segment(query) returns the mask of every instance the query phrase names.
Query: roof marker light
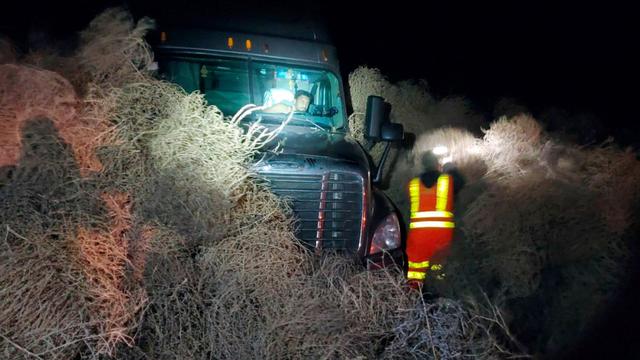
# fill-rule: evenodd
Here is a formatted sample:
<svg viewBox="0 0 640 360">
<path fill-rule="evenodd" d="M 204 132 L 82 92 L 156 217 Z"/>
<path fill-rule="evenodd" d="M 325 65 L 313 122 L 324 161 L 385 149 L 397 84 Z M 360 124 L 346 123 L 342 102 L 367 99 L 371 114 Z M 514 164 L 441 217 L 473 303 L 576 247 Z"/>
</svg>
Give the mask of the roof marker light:
<svg viewBox="0 0 640 360">
<path fill-rule="evenodd" d="M 249 51 L 253 50 L 252 49 L 252 43 L 250 39 L 247 39 L 245 42 L 246 49 Z"/>
<path fill-rule="evenodd" d="M 234 40 L 233 37 L 228 37 L 227 41 L 227 45 L 230 49 L 233 48 L 234 44 Z"/>
<path fill-rule="evenodd" d="M 160 40 L 162 43 L 166 42 L 167 38 L 167 36 L 166 32 L 162 31 L 160 34 Z"/>
</svg>

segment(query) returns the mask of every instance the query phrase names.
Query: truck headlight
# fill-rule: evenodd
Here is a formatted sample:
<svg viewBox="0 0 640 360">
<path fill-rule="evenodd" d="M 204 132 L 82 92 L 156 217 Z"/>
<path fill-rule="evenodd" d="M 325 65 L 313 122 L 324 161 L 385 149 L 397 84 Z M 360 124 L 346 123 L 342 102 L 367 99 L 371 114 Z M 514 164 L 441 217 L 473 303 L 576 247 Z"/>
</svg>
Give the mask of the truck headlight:
<svg viewBox="0 0 640 360">
<path fill-rule="evenodd" d="M 379 224 L 373 236 L 368 254 L 373 254 L 385 250 L 391 250 L 400 247 L 401 243 L 401 238 L 399 222 L 395 213 L 391 213 Z"/>
</svg>

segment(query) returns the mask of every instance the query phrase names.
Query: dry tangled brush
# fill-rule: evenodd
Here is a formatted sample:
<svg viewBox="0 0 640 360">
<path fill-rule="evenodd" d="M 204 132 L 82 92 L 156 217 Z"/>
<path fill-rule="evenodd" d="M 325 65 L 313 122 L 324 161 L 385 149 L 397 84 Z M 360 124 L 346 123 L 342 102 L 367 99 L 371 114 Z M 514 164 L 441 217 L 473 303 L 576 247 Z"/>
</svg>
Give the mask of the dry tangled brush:
<svg viewBox="0 0 640 360">
<path fill-rule="evenodd" d="M 140 286 L 128 281 L 126 274 L 129 270 L 127 235 L 130 224 L 126 198 L 113 194 L 102 194 L 90 180 L 81 176 L 71 150 L 58 136 L 53 122 L 45 118 L 36 118 L 26 122 L 22 130 L 22 146 L 20 160 L 15 166 L 5 168 L 6 182 L 0 189 L 1 202 L 0 213 L 4 240 L 2 252 L 2 291 L 0 299 L 4 311 L 0 328 L 3 336 L 2 353 L 8 358 L 17 358 L 22 355 L 49 358 L 69 358 L 82 349 L 98 353 L 112 353 L 119 342 L 132 342 L 128 329 L 136 323 L 133 317 L 146 298 Z"/>
<path fill-rule="evenodd" d="M 469 353 L 485 359 L 509 352 L 497 335 L 506 331 L 498 313 L 467 306 L 467 301 L 433 306 L 403 287 L 403 276 L 397 271 L 363 272 L 352 260 L 335 254 L 316 257 L 297 244 L 288 206 L 264 188 L 247 168 L 252 156 L 271 136 L 268 128 L 254 127 L 242 132 L 237 119 L 228 118 L 198 94 L 186 94 L 176 86 L 153 79 L 146 70 L 152 58 L 142 37 L 152 24 L 146 18 L 135 24 L 123 9 L 111 9 L 98 16 L 80 36 L 80 47 L 72 55 L 62 56 L 53 51 L 27 54 L 12 65 L 0 65 L 0 134 L 3 146 L 0 191 L 0 219 L 3 240 L 0 244 L 0 354 L 6 358 L 68 359 L 73 358 L 233 358 L 447 358 Z"/>
<path fill-rule="evenodd" d="M 394 119 L 418 134 L 411 151 L 401 151 L 390 171 L 390 188 L 386 191 L 407 217 L 409 206 L 406 193 L 407 182 L 424 170 L 421 158 L 437 145 L 447 146 L 454 162 L 466 181 L 465 186 L 458 195 L 456 205 L 457 220 L 456 239 L 449 261 L 449 282 L 441 287 L 442 293 L 458 298 L 470 293 L 476 298 L 480 297 L 479 289 L 487 290 L 493 302 L 502 305 L 510 315 L 510 326 L 520 335 L 528 338 L 530 350 L 546 354 L 554 354 L 579 340 L 589 327 L 605 312 L 625 283 L 630 253 L 628 239 L 637 236 L 633 232 L 638 216 L 637 211 L 640 199 L 640 166 L 635 153 L 618 148 L 611 140 L 595 147 L 578 146 L 547 132 L 537 120 L 525 114 L 499 118 L 488 126 L 481 138 L 473 135 L 477 122 L 473 117 L 459 129 L 432 122 L 433 117 L 428 108 L 421 108 L 423 123 L 406 122 L 397 116 L 405 114 L 406 100 L 418 105 L 433 101 L 424 88 L 410 88 L 388 83 L 378 71 L 361 68 L 353 72 L 350 79 L 354 96 L 354 108 L 363 107 L 366 94 L 387 94 L 389 103 L 401 106 Z M 352 117 L 352 126 L 362 130 L 362 117 Z M 412 92 L 398 101 L 395 93 L 400 88 Z M 538 307 L 546 316 L 530 314 L 530 307 Z M 461 108 L 459 121 L 465 119 Z"/>
<path fill-rule="evenodd" d="M 138 321 L 137 315 L 146 301 L 145 291 L 133 276 L 141 270 L 133 267 L 133 243 L 136 237 L 130 195 L 109 189 L 101 180 L 99 174 L 104 168 L 97 155 L 98 148 L 113 140 L 114 125 L 109 121 L 105 106 L 90 88 L 106 90 L 111 84 L 86 83 L 82 87 L 59 74 L 79 63 L 88 53 L 78 53 L 68 58 L 51 55 L 47 65 L 62 67 L 46 69 L 14 64 L 0 65 L 0 138 L 2 142 L 0 196 L 2 205 L 0 212 L 4 240 L 2 253 L 2 294 L 0 300 L 4 312 L 0 332 L 2 336 L 0 351 L 6 358 L 28 357 L 66 359 L 81 353 L 91 356 L 114 353 L 120 343 L 133 344 L 132 331 Z M 93 79 L 96 75 L 95 69 L 76 65 L 74 72 L 78 79 Z M 129 67 L 130 79 L 137 75 L 137 67 Z M 115 42 L 118 34 L 113 34 L 108 40 Z M 38 59 L 35 55 L 22 61 Z"/>
<path fill-rule="evenodd" d="M 607 308 L 625 282 L 630 253 L 627 238 L 635 236 L 632 232 L 637 214 L 632 214 L 640 199 L 637 187 L 628 185 L 640 181 L 640 166 L 634 154 L 618 149 L 613 143 L 591 148 L 583 148 L 551 139 L 532 118 L 521 116 L 510 119 L 500 119 L 485 134 L 483 152 L 489 171 L 485 178 L 486 189 L 467 208 L 462 218 L 464 236 L 460 248 L 467 247 L 467 252 L 460 259 L 470 259 L 471 265 L 467 264 L 475 279 L 486 286 L 496 281 L 506 299 L 537 299 L 550 316 L 544 322 L 539 346 L 546 351 L 554 352 L 577 340 Z"/>
<path fill-rule="evenodd" d="M 379 70 L 360 66 L 349 75 L 349 81 L 353 110 L 357 120 L 365 111 L 367 96 L 372 95 L 381 96 L 393 105 L 391 113 L 391 120 L 402 124 L 406 131 L 419 134 L 429 129 L 434 129 L 444 126 L 451 126 L 467 128 L 477 131 L 482 122 L 482 117 L 474 113 L 465 99 L 461 97 L 450 97 L 439 100 L 430 94 L 427 84 L 424 80 L 418 81 L 403 81 L 396 83 L 390 82 Z M 362 132 L 361 122 L 354 119 L 349 123 L 357 140 Z"/>
</svg>

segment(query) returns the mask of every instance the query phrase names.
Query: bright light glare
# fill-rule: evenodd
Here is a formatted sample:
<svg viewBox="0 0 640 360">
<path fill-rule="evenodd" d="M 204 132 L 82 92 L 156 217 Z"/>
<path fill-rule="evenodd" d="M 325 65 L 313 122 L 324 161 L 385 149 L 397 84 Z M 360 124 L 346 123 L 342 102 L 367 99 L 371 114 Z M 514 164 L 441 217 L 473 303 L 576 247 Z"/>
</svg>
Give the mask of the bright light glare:
<svg viewBox="0 0 640 360">
<path fill-rule="evenodd" d="M 434 147 L 432 151 L 434 155 L 444 155 L 448 153 L 448 148 L 445 146 L 440 145 L 435 147 Z"/>
</svg>

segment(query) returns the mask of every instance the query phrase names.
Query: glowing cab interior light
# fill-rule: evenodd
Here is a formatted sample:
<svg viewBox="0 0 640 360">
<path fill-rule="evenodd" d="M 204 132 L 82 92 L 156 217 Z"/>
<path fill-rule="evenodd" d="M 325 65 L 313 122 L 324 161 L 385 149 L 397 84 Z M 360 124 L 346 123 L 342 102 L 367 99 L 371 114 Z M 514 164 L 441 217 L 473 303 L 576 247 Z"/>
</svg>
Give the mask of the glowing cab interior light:
<svg viewBox="0 0 640 360">
<path fill-rule="evenodd" d="M 435 147 L 434 147 L 432 151 L 434 155 L 444 155 L 448 153 L 448 148 L 445 146 L 440 145 Z"/>
<path fill-rule="evenodd" d="M 227 41 L 227 45 L 230 49 L 233 48 L 234 44 L 234 40 L 233 37 L 228 37 Z"/>
<path fill-rule="evenodd" d="M 162 43 L 166 42 L 167 38 L 167 36 L 166 32 L 162 31 L 160 34 L 160 40 Z"/>
<path fill-rule="evenodd" d="M 250 39 L 247 39 L 245 42 L 246 49 L 249 51 L 253 50 L 252 49 L 252 43 Z"/>
</svg>

